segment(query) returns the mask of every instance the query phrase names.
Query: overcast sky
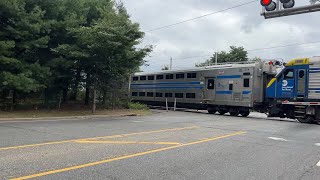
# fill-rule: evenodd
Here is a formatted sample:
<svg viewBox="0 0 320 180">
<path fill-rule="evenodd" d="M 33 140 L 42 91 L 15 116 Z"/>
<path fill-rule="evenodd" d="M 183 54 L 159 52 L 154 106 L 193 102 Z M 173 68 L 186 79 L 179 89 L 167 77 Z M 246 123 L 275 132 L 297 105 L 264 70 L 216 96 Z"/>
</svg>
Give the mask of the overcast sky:
<svg viewBox="0 0 320 180">
<path fill-rule="evenodd" d="M 154 45 L 154 50 L 150 57 L 146 58 L 148 62 L 149 66 L 141 69 L 148 72 L 153 71 L 159 71 L 164 64 L 168 64 L 171 56 L 173 59 L 173 69 L 180 69 L 194 67 L 195 63 L 203 62 L 211 56 L 209 55 L 217 51 L 228 50 L 230 46 L 242 46 L 248 50 L 275 46 L 316 41 L 320 41 L 320 12 L 294 16 L 265 20 L 260 14 L 262 8 L 258 0 L 257 2 L 241 7 L 186 23 L 152 32 L 147 32 L 141 45 Z M 156 28 L 227 8 L 250 1 L 251 0 L 122 0 L 126 7 L 133 21 L 139 23 L 143 32 Z M 299 57 L 308 57 L 320 55 L 320 43 L 313 44 L 259 51 L 249 51 L 249 58 L 258 57 L 267 59 L 280 58 L 287 60 Z M 297 0 L 296 6 L 309 4 L 309 0 Z M 183 59 L 187 57 L 194 57 L 193 58 Z M 205 56 L 203 57 L 195 57 L 193 56 Z"/>
</svg>

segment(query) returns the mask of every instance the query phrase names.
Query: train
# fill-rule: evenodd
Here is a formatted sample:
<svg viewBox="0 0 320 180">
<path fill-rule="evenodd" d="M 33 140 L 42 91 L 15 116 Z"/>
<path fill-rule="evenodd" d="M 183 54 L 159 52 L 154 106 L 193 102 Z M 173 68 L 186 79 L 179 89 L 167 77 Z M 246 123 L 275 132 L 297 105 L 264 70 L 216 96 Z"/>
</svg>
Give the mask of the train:
<svg viewBox="0 0 320 180">
<path fill-rule="evenodd" d="M 214 114 L 218 113 L 221 115 L 228 113 L 232 116 L 239 116 L 247 117 L 253 111 L 265 113 L 270 117 L 275 117 L 295 119 L 302 123 L 316 123 L 320 121 L 320 57 L 314 57 L 310 58 L 300 58 L 292 60 L 285 64 L 278 61 L 262 61 L 227 64 L 190 69 L 178 70 L 172 70 L 150 73 L 135 73 L 130 79 L 129 87 L 130 91 L 130 96 L 133 101 L 155 106 L 175 106 L 179 108 L 185 108 L 203 110 L 207 110 L 209 114 Z"/>
</svg>

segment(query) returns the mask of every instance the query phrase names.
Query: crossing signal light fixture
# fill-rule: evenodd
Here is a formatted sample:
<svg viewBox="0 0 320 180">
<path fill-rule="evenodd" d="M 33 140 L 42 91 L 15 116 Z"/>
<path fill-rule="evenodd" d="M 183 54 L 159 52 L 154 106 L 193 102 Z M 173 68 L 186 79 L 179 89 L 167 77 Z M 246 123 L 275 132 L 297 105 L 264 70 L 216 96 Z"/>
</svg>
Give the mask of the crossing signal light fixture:
<svg viewBox="0 0 320 180">
<path fill-rule="evenodd" d="M 294 7 L 295 3 L 295 0 L 281 0 L 279 1 L 283 4 L 283 8 L 285 9 Z"/>
<path fill-rule="evenodd" d="M 261 0 L 260 3 L 261 1 L 261 5 L 265 7 L 266 11 L 273 11 L 277 8 L 277 4 L 273 1 L 271 0 Z"/>
<path fill-rule="evenodd" d="M 261 5 L 265 7 L 266 11 L 273 11 L 277 9 L 277 3 L 272 0 L 260 0 Z M 294 7 L 295 3 L 295 0 L 279 0 L 278 2 L 282 3 L 283 8 L 286 9 Z"/>
</svg>

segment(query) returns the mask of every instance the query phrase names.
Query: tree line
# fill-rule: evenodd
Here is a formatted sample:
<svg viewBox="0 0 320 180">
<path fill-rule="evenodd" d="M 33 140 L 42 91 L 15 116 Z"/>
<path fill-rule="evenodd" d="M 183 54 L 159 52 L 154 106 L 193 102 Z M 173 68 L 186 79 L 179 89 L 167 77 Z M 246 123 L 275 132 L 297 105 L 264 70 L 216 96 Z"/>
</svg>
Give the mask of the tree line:
<svg viewBox="0 0 320 180">
<path fill-rule="evenodd" d="M 0 0 L 0 104 L 2 108 L 12 108 L 20 102 L 26 102 L 39 99 L 41 104 L 48 106 L 54 101 L 54 104 L 66 102 L 70 100 L 82 100 L 87 105 L 89 104 L 92 90 L 98 90 L 102 105 L 110 99 L 110 92 L 115 95 L 120 95 L 115 91 L 126 85 L 129 76 L 145 63 L 144 59 L 152 50 L 152 46 L 137 48 L 145 34 L 140 30 L 139 24 L 132 22 L 123 4 L 117 2 L 113 0 Z"/>
</svg>

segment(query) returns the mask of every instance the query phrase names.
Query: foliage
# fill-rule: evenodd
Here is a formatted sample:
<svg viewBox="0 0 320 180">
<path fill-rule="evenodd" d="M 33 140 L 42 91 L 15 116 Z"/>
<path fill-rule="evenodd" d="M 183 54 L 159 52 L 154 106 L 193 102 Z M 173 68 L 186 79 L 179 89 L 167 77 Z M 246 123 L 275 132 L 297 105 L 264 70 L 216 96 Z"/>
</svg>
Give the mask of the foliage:
<svg viewBox="0 0 320 180">
<path fill-rule="evenodd" d="M 230 52 L 222 51 L 216 54 L 218 54 L 218 63 L 236 62 L 247 61 L 248 61 L 248 52 L 242 47 L 230 46 Z M 196 67 L 200 67 L 209 66 L 215 64 L 216 55 L 214 54 L 210 59 L 205 61 L 204 63 L 196 64 Z"/>
<path fill-rule="evenodd" d="M 145 63 L 144 58 L 152 51 L 152 47 L 137 48 L 145 34 L 140 29 L 139 24 L 132 22 L 123 4 L 117 3 L 113 0 L 1 0 L 0 6 L 0 100 L 9 96 L 14 100 L 20 97 L 27 97 L 31 93 L 36 93 L 44 99 L 44 103 L 48 103 L 48 98 L 55 98 L 58 102 L 62 95 L 64 103 L 69 98 L 76 100 L 79 92 L 86 91 L 85 95 L 86 103 L 89 103 L 90 93 L 92 88 L 103 94 L 115 88 L 114 81 L 125 82 L 129 76 Z"/>
<path fill-rule="evenodd" d="M 138 103 L 132 103 L 132 102 L 128 104 L 129 108 L 129 109 L 138 110 L 148 110 L 149 109 L 146 105 Z"/>
</svg>

